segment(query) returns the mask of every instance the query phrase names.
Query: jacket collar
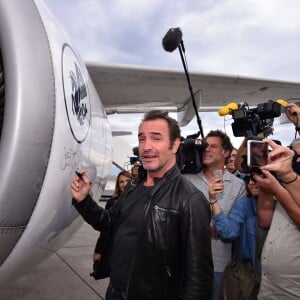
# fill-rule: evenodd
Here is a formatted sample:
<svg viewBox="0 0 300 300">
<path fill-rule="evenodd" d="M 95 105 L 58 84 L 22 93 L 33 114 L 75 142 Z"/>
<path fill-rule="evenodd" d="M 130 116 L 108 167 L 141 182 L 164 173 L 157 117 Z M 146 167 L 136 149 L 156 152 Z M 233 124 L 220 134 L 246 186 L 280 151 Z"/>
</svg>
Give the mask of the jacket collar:
<svg viewBox="0 0 300 300">
<path fill-rule="evenodd" d="M 154 186 L 151 194 L 153 194 L 160 188 L 164 185 L 169 183 L 171 181 L 178 177 L 181 174 L 177 165 L 176 164 L 168 171 L 167 171 L 165 175 L 161 178 L 154 178 L 155 185 Z M 136 186 L 140 184 L 145 180 L 147 175 L 146 170 L 141 171 L 138 176 L 131 181 L 130 191 L 131 190 L 135 188 L 135 186 Z"/>
</svg>

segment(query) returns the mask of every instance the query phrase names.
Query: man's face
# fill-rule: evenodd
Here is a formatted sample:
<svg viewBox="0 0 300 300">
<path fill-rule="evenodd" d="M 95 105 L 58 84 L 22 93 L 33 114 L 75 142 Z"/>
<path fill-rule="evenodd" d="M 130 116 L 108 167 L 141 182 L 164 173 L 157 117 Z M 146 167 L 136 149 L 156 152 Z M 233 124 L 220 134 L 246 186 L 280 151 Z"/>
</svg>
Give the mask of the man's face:
<svg viewBox="0 0 300 300">
<path fill-rule="evenodd" d="M 138 138 L 139 140 L 139 155 L 142 161 L 142 165 L 147 172 L 156 176 L 157 177 L 162 177 L 169 169 L 173 167 L 176 162 L 176 153 L 180 143 L 179 138 L 171 145 L 168 125 L 166 121 L 162 119 L 155 119 L 157 120 L 146 121 L 141 124 L 139 128 Z"/>
<path fill-rule="evenodd" d="M 219 167 L 224 166 L 225 157 L 228 155 L 228 151 L 223 151 L 222 142 L 221 138 L 219 137 L 208 137 L 207 136 L 206 141 L 208 145 L 203 154 L 203 163 L 208 167 Z"/>
<path fill-rule="evenodd" d="M 227 168 L 229 172 L 234 172 L 236 168 L 235 167 L 235 163 L 237 152 L 237 150 L 233 149 L 231 152 L 228 163 L 226 164 L 226 168 Z"/>
</svg>

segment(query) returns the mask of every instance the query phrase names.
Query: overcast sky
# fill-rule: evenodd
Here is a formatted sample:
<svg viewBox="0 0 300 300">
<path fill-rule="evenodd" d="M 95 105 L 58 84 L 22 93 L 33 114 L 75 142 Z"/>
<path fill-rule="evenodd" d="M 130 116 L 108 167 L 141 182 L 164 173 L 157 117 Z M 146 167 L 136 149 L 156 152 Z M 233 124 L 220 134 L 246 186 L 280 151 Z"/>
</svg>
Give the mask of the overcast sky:
<svg viewBox="0 0 300 300">
<path fill-rule="evenodd" d="M 161 45 L 161 40 L 170 27 L 178 27 L 182 29 L 189 71 L 221 73 L 300 82 L 300 50 L 300 1 L 296 0 L 221 0 L 205 0 L 201 1 L 191 0 L 171 1 L 157 0 L 45 0 L 49 8 L 62 25 L 73 41 L 79 52 L 85 61 L 95 61 L 107 63 L 114 63 L 144 65 L 183 70 L 178 50 L 171 53 L 165 52 Z M 242 139 L 233 137 L 231 127 L 232 121 L 227 117 L 224 128 L 224 118 L 219 117 L 216 113 L 200 113 L 205 133 L 212 129 L 224 129 L 232 138 L 234 144 L 237 148 Z M 127 139 L 132 144 L 137 143 L 136 130 L 142 115 L 127 115 L 125 129 L 123 117 L 115 116 L 109 117 L 113 130 L 132 130 L 134 135 Z M 291 124 L 279 126 L 277 118 L 274 123 L 275 127 L 275 134 L 273 138 L 281 140 L 286 146 L 294 137 L 294 128 Z M 187 128 L 182 128 L 184 135 L 198 131 L 195 118 Z"/>
</svg>

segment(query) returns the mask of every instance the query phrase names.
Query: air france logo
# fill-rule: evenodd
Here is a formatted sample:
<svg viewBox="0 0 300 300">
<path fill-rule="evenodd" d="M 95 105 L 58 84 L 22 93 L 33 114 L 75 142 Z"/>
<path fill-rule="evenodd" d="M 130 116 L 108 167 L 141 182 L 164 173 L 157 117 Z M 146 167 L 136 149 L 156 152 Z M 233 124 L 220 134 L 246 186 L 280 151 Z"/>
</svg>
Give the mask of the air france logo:
<svg viewBox="0 0 300 300">
<path fill-rule="evenodd" d="M 69 125 L 73 136 L 78 143 L 82 143 L 85 139 L 88 133 L 90 125 L 90 118 L 91 114 L 90 103 L 90 99 L 88 89 L 85 78 L 84 78 L 80 63 L 76 55 L 72 49 L 68 44 L 64 44 L 62 52 L 62 79 L 64 96 L 65 104 Z"/>
<path fill-rule="evenodd" d="M 86 86 L 84 83 L 81 72 L 76 63 L 74 63 L 76 72 L 75 74 L 71 69 L 69 76 L 71 80 L 72 90 L 72 110 L 73 114 L 75 114 L 80 125 L 83 125 L 86 118 L 87 112 L 88 112 L 86 102 L 85 104 L 82 100 L 86 97 L 87 97 Z"/>
</svg>

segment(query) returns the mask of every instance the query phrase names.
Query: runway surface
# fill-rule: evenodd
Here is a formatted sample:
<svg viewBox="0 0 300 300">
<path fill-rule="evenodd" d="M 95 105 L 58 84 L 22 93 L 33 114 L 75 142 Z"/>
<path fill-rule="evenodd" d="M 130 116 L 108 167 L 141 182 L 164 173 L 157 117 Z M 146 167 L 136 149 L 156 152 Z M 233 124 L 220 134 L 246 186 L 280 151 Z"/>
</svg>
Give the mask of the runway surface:
<svg viewBox="0 0 300 300">
<path fill-rule="evenodd" d="M 31 300 L 36 299 L 38 300 L 67 299 L 77 300 L 82 299 L 104 299 L 106 288 L 108 283 L 108 279 L 96 281 L 89 275 L 92 269 L 92 256 L 95 244 L 99 234 L 91 227 L 88 224 L 84 223 L 79 230 L 71 239 L 68 243 L 67 243 L 53 255 L 30 271 L 25 275 L 17 279 L 13 282 L 4 287 L 0 287 L 0 300 Z"/>
</svg>

